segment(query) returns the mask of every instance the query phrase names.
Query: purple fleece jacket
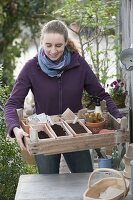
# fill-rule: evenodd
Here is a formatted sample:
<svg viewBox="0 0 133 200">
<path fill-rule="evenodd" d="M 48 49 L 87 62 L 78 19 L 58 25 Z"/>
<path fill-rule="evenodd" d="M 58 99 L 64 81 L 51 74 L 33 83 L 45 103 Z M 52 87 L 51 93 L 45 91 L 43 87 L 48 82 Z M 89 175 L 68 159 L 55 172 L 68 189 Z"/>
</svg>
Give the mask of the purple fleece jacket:
<svg viewBox="0 0 133 200">
<path fill-rule="evenodd" d="M 104 89 L 100 84 L 98 80 L 88 64 L 78 53 L 73 53 L 71 57 L 71 61 L 64 71 L 60 77 L 50 77 L 42 71 L 38 64 L 37 56 L 27 62 L 21 71 L 15 83 L 11 94 L 5 106 L 5 111 L 4 109 L 5 116 L 8 132 L 11 137 L 14 137 L 13 131 L 12 131 L 14 127 L 20 127 L 20 125 L 16 110 L 16 109 L 23 108 L 25 98 L 30 88 L 34 95 L 36 113 L 39 114 L 44 112 L 45 114 L 50 115 L 62 114 L 69 107 L 73 112 L 77 112 L 78 110 L 82 108 L 82 102 L 81 104 L 82 94 L 84 89 L 90 94 L 88 95 L 98 96 L 102 99 L 106 100 L 108 110 L 115 118 L 122 117 L 118 109 L 117 109 L 108 93 L 106 93 Z"/>
</svg>

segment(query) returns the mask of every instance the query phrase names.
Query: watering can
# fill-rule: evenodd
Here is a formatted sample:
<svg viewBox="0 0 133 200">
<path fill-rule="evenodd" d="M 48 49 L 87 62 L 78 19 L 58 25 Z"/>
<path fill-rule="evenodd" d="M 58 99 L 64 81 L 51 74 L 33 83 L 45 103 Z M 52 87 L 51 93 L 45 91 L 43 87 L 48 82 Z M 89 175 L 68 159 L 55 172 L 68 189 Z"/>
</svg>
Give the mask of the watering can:
<svg viewBox="0 0 133 200">
<path fill-rule="evenodd" d="M 127 48 L 129 49 L 125 49 L 121 52 L 120 56 L 120 60 L 122 64 L 121 66 L 123 70 L 124 69 L 130 71 L 132 71 L 133 69 L 133 48 Z"/>
</svg>

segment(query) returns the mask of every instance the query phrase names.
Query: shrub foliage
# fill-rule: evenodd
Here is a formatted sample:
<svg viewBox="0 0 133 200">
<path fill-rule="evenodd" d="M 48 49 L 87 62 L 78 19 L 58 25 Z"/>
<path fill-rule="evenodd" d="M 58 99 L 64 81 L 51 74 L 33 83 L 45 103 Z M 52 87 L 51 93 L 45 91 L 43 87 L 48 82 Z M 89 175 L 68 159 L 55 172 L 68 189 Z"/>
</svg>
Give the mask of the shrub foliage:
<svg viewBox="0 0 133 200">
<path fill-rule="evenodd" d="M 15 140 L 11 141 L 7 140 L 6 127 L 4 119 L 2 107 L 4 104 L 7 98 L 8 94 L 8 88 L 2 85 L 1 81 L 0 84 L 0 106 L 1 104 L 0 111 L 0 199 L 3 200 L 14 200 L 14 198 L 16 191 L 17 186 L 19 177 L 21 174 L 32 173 L 36 172 L 35 171 L 35 169 L 26 164 L 22 159 L 19 149 L 18 145 L 16 144 Z M 0 70 L 0 79 L 2 75 L 2 67 Z"/>
</svg>

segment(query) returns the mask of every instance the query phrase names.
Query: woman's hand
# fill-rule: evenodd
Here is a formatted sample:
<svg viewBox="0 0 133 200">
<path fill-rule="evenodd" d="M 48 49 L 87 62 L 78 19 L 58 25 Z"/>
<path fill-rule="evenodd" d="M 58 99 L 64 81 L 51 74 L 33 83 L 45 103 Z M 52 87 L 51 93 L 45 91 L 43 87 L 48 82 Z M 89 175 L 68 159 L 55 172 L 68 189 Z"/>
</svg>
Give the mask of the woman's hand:
<svg viewBox="0 0 133 200">
<path fill-rule="evenodd" d="M 21 150 L 26 150 L 26 148 L 24 144 L 22 139 L 23 139 L 24 136 L 30 136 L 25 132 L 20 128 L 16 127 L 15 127 L 13 130 L 15 136 L 18 144 L 20 146 Z"/>
</svg>

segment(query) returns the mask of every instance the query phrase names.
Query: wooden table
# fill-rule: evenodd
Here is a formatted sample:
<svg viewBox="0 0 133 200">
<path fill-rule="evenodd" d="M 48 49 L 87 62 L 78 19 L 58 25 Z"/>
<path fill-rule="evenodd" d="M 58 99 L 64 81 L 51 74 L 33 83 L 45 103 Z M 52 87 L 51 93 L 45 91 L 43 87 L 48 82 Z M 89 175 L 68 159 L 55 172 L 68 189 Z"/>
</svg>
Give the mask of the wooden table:
<svg viewBox="0 0 133 200">
<path fill-rule="evenodd" d="M 19 181 L 16 193 L 15 200 L 83 200 L 83 194 L 86 189 L 89 175 L 91 174 L 87 173 L 71 173 L 69 174 L 59 174 L 42 175 L 38 174 L 30 175 L 21 175 Z M 130 191 L 128 196 L 127 196 L 125 200 L 133 200 L 133 196 L 131 196 Z"/>
</svg>

